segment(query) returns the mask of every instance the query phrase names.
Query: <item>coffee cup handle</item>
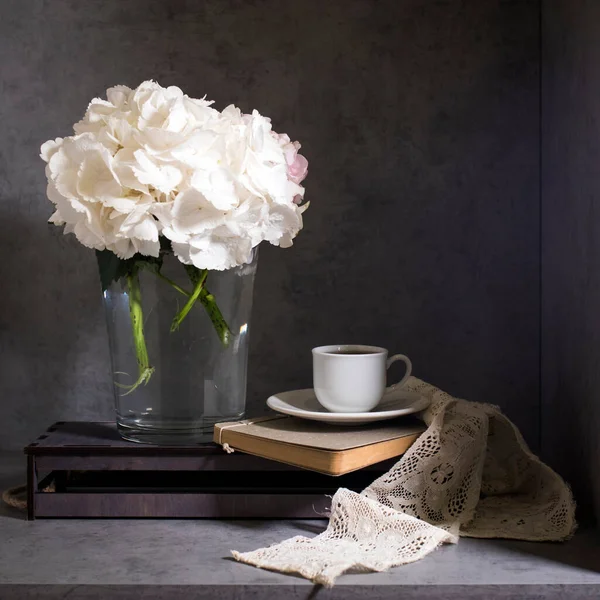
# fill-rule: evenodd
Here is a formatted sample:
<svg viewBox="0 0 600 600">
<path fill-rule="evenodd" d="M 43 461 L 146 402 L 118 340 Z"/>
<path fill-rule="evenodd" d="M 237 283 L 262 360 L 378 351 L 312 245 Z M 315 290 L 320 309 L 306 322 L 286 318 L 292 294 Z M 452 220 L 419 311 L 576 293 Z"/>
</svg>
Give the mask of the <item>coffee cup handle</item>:
<svg viewBox="0 0 600 600">
<path fill-rule="evenodd" d="M 395 362 L 399 361 L 403 361 L 406 365 L 406 372 L 403 378 L 398 382 L 387 387 L 387 391 L 393 390 L 402 386 L 410 376 L 412 371 L 412 364 L 410 360 L 407 356 L 400 354 L 396 354 L 388 359 L 386 365 L 386 369 L 389 369 L 391 365 Z"/>
</svg>

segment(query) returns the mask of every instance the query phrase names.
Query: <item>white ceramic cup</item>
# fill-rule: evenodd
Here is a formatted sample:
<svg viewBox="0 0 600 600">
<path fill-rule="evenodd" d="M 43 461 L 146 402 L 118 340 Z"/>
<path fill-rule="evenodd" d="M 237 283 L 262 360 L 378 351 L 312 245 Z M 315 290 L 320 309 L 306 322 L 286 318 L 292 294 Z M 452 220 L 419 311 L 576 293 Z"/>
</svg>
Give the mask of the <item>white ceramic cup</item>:
<svg viewBox="0 0 600 600">
<path fill-rule="evenodd" d="M 369 411 L 376 407 L 386 391 L 402 386 L 411 374 L 412 366 L 410 359 L 404 355 L 398 354 L 388 358 L 388 352 L 385 348 L 362 345 L 331 345 L 313 348 L 313 385 L 316 396 L 321 405 L 332 412 L 356 413 Z M 387 370 L 395 361 L 403 361 L 406 365 L 406 372 L 401 381 L 387 388 Z"/>
</svg>

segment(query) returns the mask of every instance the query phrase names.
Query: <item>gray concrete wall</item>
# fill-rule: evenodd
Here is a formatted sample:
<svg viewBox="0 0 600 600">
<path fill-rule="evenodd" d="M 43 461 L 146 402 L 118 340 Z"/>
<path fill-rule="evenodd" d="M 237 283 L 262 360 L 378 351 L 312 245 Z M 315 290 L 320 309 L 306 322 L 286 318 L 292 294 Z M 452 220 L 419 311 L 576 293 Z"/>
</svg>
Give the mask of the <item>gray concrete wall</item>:
<svg viewBox="0 0 600 600">
<path fill-rule="evenodd" d="M 221 108 L 230 102 L 271 115 L 276 128 L 301 140 L 311 165 L 306 194 L 312 203 L 296 245 L 290 251 L 264 247 L 260 260 L 253 325 L 249 389 L 251 411 L 260 410 L 269 393 L 311 384 L 310 348 L 316 344 L 352 341 L 384 345 L 413 357 L 416 374 L 460 396 L 501 405 L 522 428 L 528 440 L 537 445 L 539 410 L 539 2 L 394 0 L 263 1 L 69 0 L 3 0 L 0 6 L 0 327 L 0 447 L 20 447 L 56 418 L 110 418 L 112 406 L 108 351 L 93 253 L 45 223 L 52 209 L 45 197 L 43 165 L 37 156 L 40 142 L 68 132 L 91 98 L 117 82 L 134 86 L 146 78 L 180 86 L 191 95 L 209 95 Z"/>
<path fill-rule="evenodd" d="M 597 33 L 600 20 L 600 3 L 594 0 L 547 0 L 543 7 L 543 198 L 543 225 L 542 352 L 543 360 L 542 399 L 543 456 L 572 482 L 578 503 L 584 514 L 593 511 L 600 521 L 600 481 L 597 474 L 600 463 L 600 279 L 600 179 L 599 175 L 600 151 L 600 40 Z"/>
</svg>

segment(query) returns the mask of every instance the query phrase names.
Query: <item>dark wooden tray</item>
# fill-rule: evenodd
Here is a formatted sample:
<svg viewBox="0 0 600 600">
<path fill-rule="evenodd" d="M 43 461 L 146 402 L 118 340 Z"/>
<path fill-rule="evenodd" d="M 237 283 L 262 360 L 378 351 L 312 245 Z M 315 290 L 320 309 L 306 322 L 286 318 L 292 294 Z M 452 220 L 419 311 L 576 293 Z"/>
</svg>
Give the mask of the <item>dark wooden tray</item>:
<svg viewBox="0 0 600 600">
<path fill-rule="evenodd" d="M 227 454 L 216 444 L 200 444 L 193 446 L 157 446 L 127 442 L 119 436 L 114 423 L 90 422 L 57 422 L 25 449 L 28 465 L 28 518 L 238 518 L 325 518 L 331 496 L 340 486 L 360 491 L 393 464 L 394 460 L 381 463 L 360 471 L 339 477 L 331 477 L 242 453 Z"/>
</svg>

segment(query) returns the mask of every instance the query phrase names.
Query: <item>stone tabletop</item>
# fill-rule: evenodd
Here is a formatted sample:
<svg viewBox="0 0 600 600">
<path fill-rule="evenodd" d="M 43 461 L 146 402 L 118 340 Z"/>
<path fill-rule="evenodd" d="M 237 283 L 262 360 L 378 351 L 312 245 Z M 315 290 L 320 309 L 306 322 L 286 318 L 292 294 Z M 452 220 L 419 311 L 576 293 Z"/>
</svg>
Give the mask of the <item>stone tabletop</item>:
<svg viewBox="0 0 600 600">
<path fill-rule="evenodd" d="M 235 562 L 230 557 L 230 549 L 246 551 L 277 542 L 294 535 L 313 536 L 324 528 L 324 521 L 206 520 L 42 520 L 27 522 L 19 511 L 3 506 L 0 510 L 0 600 L 23 598 L 116 599 L 142 598 L 219 600 L 232 598 L 347 599 L 425 598 L 450 600 L 467 598 L 536 599 L 600 599 L 600 536 L 592 530 L 579 532 L 572 541 L 562 544 L 539 544 L 513 541 L 463 539 L 457 546 L 444 546 L 422 561 L 380 573 L 349 574 L 342 576 L 333 590 L 320 589 L 301 578 L 261 570 Z M 24 456 L 0 455 L 0 488 L 24 481 Z"/>
</svg>

